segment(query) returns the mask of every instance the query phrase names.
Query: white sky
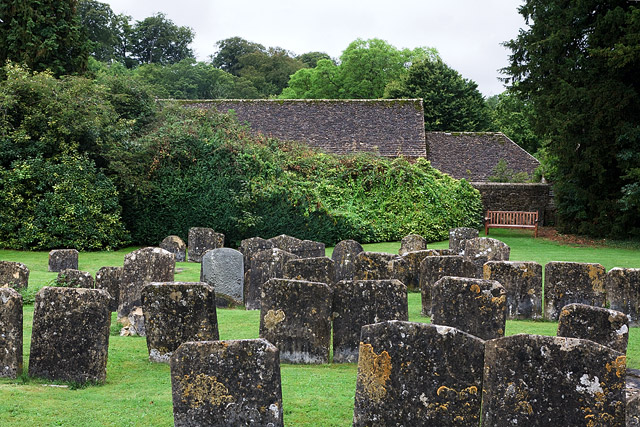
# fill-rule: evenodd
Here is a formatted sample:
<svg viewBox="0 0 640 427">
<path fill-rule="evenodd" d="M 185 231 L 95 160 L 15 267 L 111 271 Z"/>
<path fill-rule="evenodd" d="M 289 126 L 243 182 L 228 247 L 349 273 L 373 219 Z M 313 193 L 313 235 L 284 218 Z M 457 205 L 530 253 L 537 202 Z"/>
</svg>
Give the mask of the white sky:
<svg viewBox="0 0 640 427">
<path fill-rule="evenodd" d="M 192 46 L 199 60 L 205 60 L 216 51 L 215 43 L 220 40 L 236 36 L 264 45 L 285 48 L 297 54 L 313 51 L 322 51 L 337 59 L 349 43 L 358 38 L 380 38 L 399 48 L 414 48 L 420 46 L 435 47 L 445 62 L 465 77 L 476 82 L 484 96 L 496 95 L 504 90 L 498 70 L 507 65 L 509 51 L 500 44 L 516 37 L 519 29 L 525 25 L 522 17 L 517 11 L 523 0 L 328 0 L 313 2 L 284 0 L 99 0 L 109 4 L 115 13 L 124 13 L 136 20 L 141 20 L 158 12 L 162 12 L 177 25 L 191 27 L 196 35 Z"/>
</svg>

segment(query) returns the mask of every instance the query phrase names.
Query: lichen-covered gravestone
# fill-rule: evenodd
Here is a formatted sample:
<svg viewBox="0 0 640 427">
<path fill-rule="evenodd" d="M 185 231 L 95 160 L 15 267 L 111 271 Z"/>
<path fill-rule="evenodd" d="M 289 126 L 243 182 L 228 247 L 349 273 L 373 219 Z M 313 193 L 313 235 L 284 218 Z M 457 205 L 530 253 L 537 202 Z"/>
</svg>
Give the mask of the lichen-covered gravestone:
<svg viewBox="0 0 640 427">
<path fill-rule="evenodd" d="M 535 262 L 497 261 L 489 261 L 483 266 L 484 279 L 497 281 L 504 286 L 507 292 L 507 319 L 533 319 L 538 320 L 542 318 L 542 266 Z"/>
<path fill-rule="evenodd" d="M 625 413 L 626 423 L 626 427 L 640 427 L 640 371 L 636 369 L 627 369 L 625 392 L 626 398 L 626 408 Z"/>
<path fill-rule="evenodd" d="M 610 303 L 610 308 L 624 313 L 630 317 L 630 326 L 636 326 L 640 325 L 640 268 L 613 268 L 606 274 L 605 281 L 605 285 L 607 298 Z"/>
<path fill-rule="evenodd" d="M 269 240 L 273 245 L 273 247 L 292 253 L 301 258 L 306 258 L 321 257 L 325 256 L 325 247 L 324 243 L 307 240 L 301 240 L 297 238 L 283 234 L 278 236 L 270 238 Z"/>
<path fill-rule="evenodd" d="M 359 347 L 361 328 L 366 325 L 389 320 L 408 321 L 408 307 L 406 286 L 396 279 L 390 280 L 354 281 L 341 281 L 336 284 L 333 291 L 333 363 L 357 363 Z"/>
<path fill-rule="evenodd" d="M 477 229 L 470 228 L 466 227 L 460 227 L 458 228 L 454 228 L 449 230 L 449 248 L 453 254 L 460 255 L 464 255 L 465 245 L 466 240 L 475 238 L 479 237 L 479 233 Z"/>
<path fill-rule="evenodd" d="M 56 284 L 59 286 L 73 287 L 80 288 L 94 288 L 94 280 L 90 273 L 88 272 L 72 269 L 64 269 L 58 273 L 56 280 Z"/>
<path fill-rule="evenodd" d="M 23 304 L 22 297 L 17 291 L 12 288 L 0 288 L 0 377 L 11 378 L 16 378 L 21 375 L 23 367 Z"/>
<path fill-rule="evenodd" d="M 212 249 L 221 248 L 224 246 L 224 234 L 216 233 L 212 228 L 196 227 L 189 228 L 188 239 L 188 251 L 187 253 L 189 262 L 201 262 L 202 258 L 207 251 Z"/>
<path fill-rule="evenodd" d="M 153 282 L 143 287 L 142 296 L 147 346 L 150 360 L 156 362 L 168 362 L 172 354 L 183 342 L 192 341 L 210 341 L 219 339 L 215 300 L 216 296 L 213 287 L 201 282 L 171 282 L 165 283 Z"/>
<path fill-rule="evenodd" d="M 356 256 L 354 280 L 384 280 L 395 279 L 400 280 L 404 285 L 407 281 L 408 269 L 405 260 L 400 256 L 387 253 L 362 251 Z"/>
<path fill-rule="evenodd" d="M 420 323 L 391 321 L 363 326 L 358 365 L 353 426 L 478 426 L 480 418 L 484 353 L 484 341 L 454 328 Z"/>
<path fill-rule="evenodd" d="M 483 426 L 597 426 L 620 427 L 625 426 L 625 356 L 610 348 L 590 341 L 573 338 L 527 335 L 522 334 L 486 341 L 483 404 Z"/>
<path fill-rule="evenodd" d="M 65 269 L 78 269 L 78 258 L 79 252 L 75 249 L 59 249 L 49 251 L 48 270 L 50 272 L 59 272 Z"/>
<path fill-rule="evenodd" d="M 566 306 L 562 308 L 558 324 L 557 336 L 576 338 L 587 339 L 612 348 L 622 353 L 626 353 L 629 333 L 628 319 L 624 313 L 617 311 L 604 308 L 574 303 Z"/>
<path fill-rule="evenodd" d="M 261 307 L 260 300 L 262 287 L 265 282 L 272 278 L 282 278 L 284 273 L 284 266 L 289 260 L 299 258 L 294 254 L 275 248 L 262 251 L 254 255 L 251 261 L 252 265 L 249 274 L 250 279 L 248 284 L 245 283 L 245 296 L 244 294 L 245 308 L 248 310 L 259 310 Z"/>
<path fill-rule="evenodd" d="M 335 273 L 334 277 L 336 282 L 343 280 L 353 280 L 355 272 L 355 260 L 357 255 L 364 250 L 361 244 L 354 240 L 344 240 L 337 243 L 332 253 L 332 260 L 334 261 L 335 269 Z"/>
<path fill-rule="evenodd" d="M 97 272 L 95 278 L 95 289 L 103 289 L 109 292 L 110 296 L 109 309 L 111 311 L 117 311 L 119 303 L 120 293 L 120 286 L 122 281 L 123 271 L 123 267 L 102 267 Z"/>
<path fill-rule="evenodd" d="M 26 288 L 28 287 L 29 271 L 25 264 L 17 262 L 5 261 L 0 261 L 0 287 L 10 287 L 15 289 Z"/>
<path fill-rule="evenodd" d="M 427 240 L 423 237 L 419 235 L 414 234 L 410 234 L 401 239 L 401 246 L 399 250 L 399 255 L 403 255 L 408 252 L 419 251 L 427 249 Z"/>
<path fill-rule="evenodd" d="M 329 363 L 329 348 L 331 332 L 331 290 L 329 286 L 323 283 L 319 283 L 284 279 L 271 279 L 262 286 L 262 301 L 260 317 L 260 338 L 264 338 L 275 345 L 280 350 L 280 360 L 289 363 L 301 363 L 310 364 Z"/>
<path fill-rule="evenodd" d="M 432 324 L 451 326 L 483 339 L 492 339 L 504 336 L 506 321 L 506 290 L 497 281 L 445 276 L 432 286 L 432 315 L 431 320 Z"/>
<path fill-rule="evenodd" d="M 34 308 L 28 375 L 47 379 L 81 383 L 90 382 L 105 382 L 106 370 L 111 314 L 108 308 L 109 298 L 108 292 L 97 289 L 54 287 L 44 287 L 36 294 Z"/>
<path fill-rule="evenodd" d="M 163 239 L 159 246 L 161 248 L 173 254 L 176 262 L 186 262 L 186 246 L 183 240 L 178 236 L 174 235 L 170 235 Z"/>
<path fill-rule="evenodd" d="M 268 240 L 258 237 L 254 237 L 252 238 L 242 240 L 240 246 L 238 250 L 243 254 L 244 272 L 246 273 L 250 269 L 251 265 L 251 260 L 254 255 L 261 251 L 268 249 L 275 248 L 272 242 Z"/>
<path fill-rule="evenodd" d="M 475 265 L 470 261 L 462 256 L 456 255 L 448 256 L 433 256 L 425 257 L 420 264 L 419 268 L 420 272 L 419 277 L 422 302 L 422 314 L 427 317 L 431 312 L 431 288 L 438 280 L 445 276 L 462 277 L 475 277 L 476 273 Z"/>
<path fill-rule="evenodd" d="M 201 280 L 207 283 L 213 287 L 216 295 L 215 302 L 218 307 L 226 307 L 238 305 L 242 305 L 244 296 L 244 277 L 243 254 L 236 250 L 229 248 L 219 248 L 208 251 L 203 257 L 201 267 Z"/>
<path fill-rule="evenodd" d="M 290 279 L 324 283 L 328 285 L 332 286 L 334 282 L 335 267 L 332 259 L 327 257 L 316 257 L 312 258 L 303 258 L 288 260 L 284 267 L 283 274 L 284 278 Z"/>
<path fill-rule="evenodd" d="M 604 283 L 606 271 L 602 265 L 590 263 L 560 262 L 553 261 L 545 264 L 544 293 L 544 319 L 557 321 L 561 310 L 566 304 L 579 303 L 601 307 L 605 307 L 606 297 Z"/>
<path fill-rule="evenodd" d="M 175 427 L 192 426 L 234 426 L 249 425 L 283 427 L 283 413 L 280 368 L 278 349 L 266 340 L 260 339 L 246 340 L 185 342 L 174 353 L 171 359 L 171 375 L 174 421 Z"/>
<path fill-rule="evenodd" d="M 508 261 L 510 256 L 510 247 L 503 242 L 496 239 L 483 237 L 477 237 L 479 238 L 468 239 L 464 241 L 464 256 L 471 260 L 476 266 L 476 278 L 483 278 L 483 265 L 489 261 Z"/>
</svg>

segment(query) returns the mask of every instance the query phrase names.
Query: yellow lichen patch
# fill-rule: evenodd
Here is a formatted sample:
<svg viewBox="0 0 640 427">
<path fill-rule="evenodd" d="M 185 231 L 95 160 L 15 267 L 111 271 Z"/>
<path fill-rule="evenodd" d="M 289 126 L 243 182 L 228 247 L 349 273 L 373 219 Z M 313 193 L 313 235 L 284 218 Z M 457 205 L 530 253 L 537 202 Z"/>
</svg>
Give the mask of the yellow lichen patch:
<svg viewBox="0 0 640 427">
<path fill-rule="evenodd" d="M 470 288 L 471 291 L 476 293 L 480 293 L 481 291 L 480 287 L 476 284 L 472 284 Z"/>
<path fill-rule="evenodd" d="M 178 291 L 174 291 L 169 294 L 170 299 L 176 302 L 178 302 L 182 297 L 182 292 Z"/>
<path fill-rule="evenodd" d="M 387 380 L 390 378 L 392 365 L 390 355 L 385 351 L 381 352 L 379 355 L 375 353 L 371 344 L 360 343 L 360 348 L 358 364 L 358 374 L 363 390 L 372 401 L 379 402 L 385 396 L 387 391 L 385 387 Z"/>
<path fill-rule="evenodd" d="M 284 320 L 286 317 L 285 313 L 281 309 L 275 310 L 270 309 L 265 315 L 264 320 L 264 324 L 267 329 L 271 329 Z"/>
<path fill-rule="evenodd" d="M 497 305 L 505 304 L 506 302 L 506 295 L 501 295 L 503 296 L 496 297 L 492 297 L 491 300 L 492 304 Z"/>
<path fill-rule="evenodd" d="M 534 270 L 525 265 L 519 265 L 518 267 L 521 271 L 521 277 L 524 278 L 534 277 L 535 275 Z"/>
<path fill-rule="evenodd" d="M 464 420 L 465 419 L 461 416 L 459 415 L 454 418 L 454 422 L 463 422 Z"/>
<path fill-rule="evenodd" d="M 591 264 L 587 266 L 588 271 L 588 275 L 592 282 L 592 287 L 594 291 L 601 292 L 605 291 L 603 278 L 602 269 L 595 265 Z"/>
<path fill-rule="evenodd" d="M 530 415 L 533 413 L 533 409 L 530 403 L 526 401 L 519 401 L 516 405 L 516 410 L 521 413 L 525 413 Z"/>
<path fill-rule="evenodd" d="M 236 400 L 230 395 L 226 386 L 220 382 L 218 382 L 216 377 L 201 373 L 192 378 L 191 375 L 185 375 L 181 381 L 182 395 L 182 401 L 189 404 L 193 408 L 197 408 L 203 406 L 206 402 L 216 406 L 225 405 Z"/>
<path fill-rule="evenodd" d="M 616 373 L 616 376 L 620 378 L 621 377 L 626 375 L 626 356 L 618 356 L 613 362 L 609 363 L 606 364 L 606 366 L 607 372 L 611 372 L 612 369 L 615 369 Z"/>
</svg>

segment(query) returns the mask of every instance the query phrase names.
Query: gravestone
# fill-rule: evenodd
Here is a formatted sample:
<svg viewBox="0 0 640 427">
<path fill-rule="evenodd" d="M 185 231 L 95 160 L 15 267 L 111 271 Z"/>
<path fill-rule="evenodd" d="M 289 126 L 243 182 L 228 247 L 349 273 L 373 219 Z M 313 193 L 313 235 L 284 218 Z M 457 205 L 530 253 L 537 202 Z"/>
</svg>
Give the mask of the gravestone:
<svg viewBox="0 0 640 427">
<path fill-rule="evenodd" d="M 17 378 L 22 374 L 23 364 L 23 302 L 22 297 L 14 288 L 0 288 L 0 377 L 11 378 Z"/>
<path fill-rule="evenodd" d="M 259 310 L 261 307 L 261 292 L 263 284 L 271 278 L 282 278 L 286 262 L 292 259 L 297 259 L 297 256 L 280 249 L 269 249 L 259 252 L 253 256 L 251 264 L 249 285 L 245 284 L 244 294 L 245 308 L 248 310 Z"/>
<path fill-rule="evenodd" d="M 431 312 L 431 303 L 432 299 L 431 292 L 432 286 L 440 279 L 445 276 L 462 277 L 475 277 L 476 272 L 476 268 L 474 264 L 463 256 L 455 255 L 449 256 L 433 256 L 425 257 L 420 264 L 419 271 L 420 287 L 422 302 L 422 315 L 429 316 Z"/>
<path fill-rule="evenodd" d="M 95 278 L 95 289 L 102 289 L 108 291 L 110 295 L 109 310 L 112 311 L 117 311 L 119 303 L 120 291 L 120 286 L 122 281 L 123 271 L 123 267 L 102 267 L 97 272 Z"/>
<path fill-rule="evenodd" d="M 535 262 L 495 261 L 489 261 L 483 266 L 484 279 L 497 281 L 504 286 L 507 292 L 507 319 L 532 319 L 537 320 L 542 319 L 542 266 Z"/>
<path fill-rule="evenodd" d="M 219 248 L 208 251 L 203 257 L 201 267 L 201 281 L 206 282 L 214 288 L 216 297 L 215 302 L 218 307 L 226 307 L 238 305 L 242 305 L 244 296 L 244 278 L 243 255 L 241 252 L 230 248 Z"/>
<path fill-rule="evenodd" d="M 324 283 L 332 287 L 334 282 L 335 268 L 333 260 L 327 257 L 317 257 L 313 258 L 306 258 L 292 259 L 286 262 L 283 272 L 283 278 Z"/>
<path fill-rule="evenodd" d="M 386 280 L 395 279 L 400 280 L 404 285 L 407 281 L 408 273 L 408 268 L 406 262 L 401 256 L 387 253 L 362 251 L 356 256 L 354 280 Z"/>
<path fill-rule="evenodd" d="M 243 254 L 244 271 L 245 273 L 250 269 L 251 265 L 251 260 L 254 255 L 259 252 L 263 250 L 270 249 L 274 247 L 273 243 L 271 241 L 258 237 L 251 238 L 242 240 L 240 246 L 238 250 Z"/>
<path fill-rule="evenodd" d="M 161 248 L 173 254 L 176 262 L 186 262 L 186 246 L 183 240 L 178 236 L 174 235 L 170 235 L 163 239 L 159 246 Z"/>
<path fill-rule="evenodd" d="M 484 341 L 454 328 L 421 323 L 391 321 L 363 326 L 358 365 L 353 426 L 475 426 L 479 425 L 481 404 L 484 352 Z"/>
<path fill-rule="evenodd" d="M 424 250 L 406 252 L 402 256 L 405 262 L 407 271 L 405 284 L 410 291 L 420 291 L 420 274 L 421 276 L 420 268 L 421 262 L 428 256 L 436 256 L 451 255 L 449 250 L 426 249 Z"/>
<path fill-rule="evenodd" d="M 64 269 L 58 273 L 56 280 L 56 284 L 59 286 L 73 287 L 78 288 L 94 288 L 94 280 L 90 273 L 74 269 Z"/>
<path fill-rule="evenodd" d="M 147 345 L 150 361 L 168 363 L 172 354 L 183 342 L 192 341 L 210 341 L 219 339 L 214 287 L 201 282 L 152 282 L 144 287 L 142 291 L 142 298 Z"/>
<path fill-rule="evenodd" d="M 452 254 L 459 255 L 464 255 L 465 245 L 465 241 L 469 239 L 479 238 L 479 233 L 477 229 L 470 228 L 466 227 L 460 227 L 458 228 L 454 228 L 449 230 L 449 248 L 452 252 Z"/>
<path fill-rule="evenodd" d="M 185 342 L 174 353 L 171 359 L 171 375 L 174 421 L 175 427 L 190 426 L 232 426 L 249 425 L 283 427 L 283 413 L 280 368 L 278 349 L 266 340 L 260 339 L 243 340 Z"/>
<path fill-rule="evenodd" d="M 361 329 L 365 325 L 391 320 L 408 321 L 408 307 L 406 286 L 396 279 L 391 280 L 353 281 L 341 281 L 336 284 L 333 290 L 333 363 L 357 363 Z"/>
<path fill-rule="evenodd" d="M 202 258 L 207 251 L 212 249 L 221 248 L 224 246 L 224 234 L 216 233 L 212 228 L 196 227 L 189 228 L 188 239 L 188 251 L 187 253 L 189 262 L 201 262 Z"/>
<path fill-rule="evenodd" d="M 624 313 L 617 311 L 604 308 L 575 303 L 564 306 L 562 309 L 559 318 L 557 336 L 575 338 L 585 339 L 593 341 L 611 348 L 622 353 L 626 353 L 629 333 L 628 319 Z"/>
<path fill-rule="evenodd" d="M 175 257 L 167 251 L 160 248 L 148 247 L 131 252 L 124 257 L 123 275 L 120 290 L 120 295 L 118 311 L 118 321 L 127 329 L 121 332 L 125 335 L 145 335 L 140 327 L 144 325 L 142 310 L 141 293 L 143 287 L 150 282 L 169 282 L 174 280 Z"/>
<path fill-rule="evenodd" d="M 10 287 L 15 289 L 28 288 L 29 270 L 25 264 L 17 262 L 5 261 L 0 261 L 0 287 Z"/>
<path fill-rule="evenodd" d="M 630 317 L 630 326 L 640 326 L 640 268 L 613 268 L 607 274 L 605 278 L 605 285 L 607 298 L 610 304 L 610 308 L 624 313 Z"/>
<path fill-rule="evenodd" d="M 411 234 L 404 237 L 401 241 L 401 245 L 399 251 L 399 255 L 403 255 L 409 252 L 425 250 L 427 249 L 427 241 L 424 237 L 415 234 Z"/>
<path fill-rule="evenodd" d="M 622 427 L 625 423 L 625 356 L 615 350 L 590 341 L 573 338 L 542 336 L 520 334 L 486 342 L 482 425 L 491 426 L 599 426 Z"/>
<path fill-rule="evenodd" d="M 28 370 L 29 376 L 40 377 L 47 379 L 80 383 L 91 382 L 104 382 L 106 378 L 106 370 L 111 314 L 108 308 L 109 296 L 107 291 L 96 289 L 56 287 L 43 287 L 35 297 L 29 364 Z"/>
<path fill-rule="evenodd" d="M 329 286 L 323 283 L 319 283 L 284 279 L 271 279 L 262 286 L 260 322 L 260 338 L 264 338 L 275 345 L 280 350 L 280 361 L 288 363 L 320 364 L 329 362 L 329 349 L 331 333 L 331 290 Z"/>
<path fill-rule="evenodd" d="M 483 265 L 489 261 L 508 261 L 510 256 L 510 247 L 504 243 L 496 239 L 483 237 L 477 237 L 479 238 L 468 239 L 464 241 L 464 256 L 471 260 L 476 266 L 476 278 L 483 278 Z"/>
<path fill-rule="evenodd" d="M 561 310 L 566 304 L 579 303 L 601 307 L 605 307 L 606 297 L 604 283 L 606 272 L 603 266 L 599 264 L 551 261 L 545 265 L 544 292 L 544 316 L 546 320 L 557 320 Z"/>
<path fill-rule="evenodd" d="M 354 240 L 344 240 L 337 243 L 332 253 L 332 260 L 334 261 L 335 269 L 335 273 L 334 277 L 336 282 L 343 280 L 353 280 L 355 272 L 355 261 L 357 254 L 364 250 L 360 244 Z"/>
<path fill-rule="evenodd" d="M 56 250 L 50 250 L 49 255 L 48 272 L 59 272 L 65 269 L 78 269 L 78 251 L 75 249 L 60 249 Z"/>
<path fill-rule="evenodd" d="M 438 325 L 444 325 L 456 328 L 485 340 L 497 338 L 504 336 L 506 321 L 506 289 L 499 283 L 492 280 L 487 280 L 446 276 L 437 281 L 432 287 L 432 312 L 431 323 Z"/>
<path fill-rule="evenodd" d="M 309 240 L 303 240 L 284 234 L 268 239 L 268 241 L 272 243 L 273 247 L 292 253 L 301 258 L 325 257 L 325 247 L 324 243 L 317 242 Z"/>
<path fill-rule="evenodd" d="M 628 368 L 626 374 L 625 388 L 626 406 L 625 414 L 626 422 L 626 427 L 640 427 L 640 370 Z"/>
</svg>

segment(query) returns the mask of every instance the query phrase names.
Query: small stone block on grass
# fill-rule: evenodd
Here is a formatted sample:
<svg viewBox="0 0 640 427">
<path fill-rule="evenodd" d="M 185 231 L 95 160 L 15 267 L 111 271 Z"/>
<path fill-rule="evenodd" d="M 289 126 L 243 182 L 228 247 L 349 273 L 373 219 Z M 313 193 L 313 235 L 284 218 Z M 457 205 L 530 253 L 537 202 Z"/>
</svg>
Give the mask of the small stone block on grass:
<svg viewBox="0 0 640 427">
<path fill-rule="evenodd" d="M 557 336 L 585 339 L 593 341 L 611 348 L 622 353 L 626 353 L 629 333 L 628 318 L 624 313 L 617 311 L 604 308 L 575 303 L 564 306 L 559 317 Z"/>
<path fill-rule="evenodd" d="M 390 321 L 364 326 L 362 330 L 356 385 L 353 426 L 478 426 L 480 421 L 484 352 L 484 341 L 454 328 L 429 324 L 397 321 Z"/>
<path fill-rule="evenodd" d="M 184 343 L 176 350 L 171 358 L 171 375 L 174 421 L 175 427 L 192 426 L 234 426 L 249 425 L 283 427 L 283 413 L 280 368 L 278 350 L 274 345 L 263 339 L 248 340 L 211 341 L 189 342 Z"/>
<path fill-rule="evenodd" d="M 11 378 L 16 378 L 22 374 L 23 364 L 23 304 L 22 297 L 17 291 L 12 288 L 0 288 L 0 377 Z"/>
<path fill-rule="evenodd" d="M 226 307 L 230 305 L 242 305 L 244 296 L 244 277 L 243 254 L 236 250 L 229 248 L 220 248 L 207 251 L 202 260 L 201 267 L 201 280 L 214 288 L 216 295 L 216 304 L 220 307 Z"/>
<path fill-rule="evenodd" d="M 497 261 L 489 261 L 483 267 L 484 279 L 498 281 L 507 290 L 507 319 L 531 319 L 538 320 L 542 319 L 542 266 L 535 262 Z"/>
<path fill-rule="evenodd" d="M 557 321 L 562 308 L 567 304 L 578 303 L 600 307 L 604 307 L 606 302 L 605 283 L 606 271 L 602 265 L 593 263 L 559 262 L 553 261 L 545 264 L 544 293 L 544 319 Z"/>
<path fill-rule="evenodd" d="M 209 250 L 224 247 L 225 234 L 217 233 L 212 228 L 198 227 L 193 227 L 189 229 L 188 236 L 188 249 L 187 256 L 189 262 L 195 262 L 200 263 L 205 253 Z"/>
<path fill-rule="evenodd" d="M 159 246 L 161 248 L 173 254 L 176 262 L 186 262 L 186 245 L 182 239 L 178 236 L 174 235 L 170 235 L 163 239 Z"/>
<path fill-rule="evenodd" d="M 605 285 L 607 298 L 610 304 L 610 308 L 627 314 L 630 318 L 630 326 L 640 326 L 640 268 L 613 268 L 606 274 L 605 281 Z"/>
<path fill-rule="evenodd" d="M 78 258 L 79 252 L 75 249 L 59 249 L 55 250 L 50 250 L 49 255 L 48 272 L 59 272 L 65 269 L 78 269 Z"/>
<path fill-rule="evenodd" d="M 355 273 L 355 260 L 357 255 L 364 250 L 361 244 L 354 240 L 344 240 L 337 243 L 332 253 L 332 260 L 334 261 L 335 269 L 335 281 L 337 282 L 343 280 L 353 280 Z"/>
<path fill-rule="evenodd" d="M 15 289 L 28 288 L 29 270 L 25 264 L 17 262 L 5 261 L 0 261 L 0 287 L 10 287 Z"/>
</svg>

